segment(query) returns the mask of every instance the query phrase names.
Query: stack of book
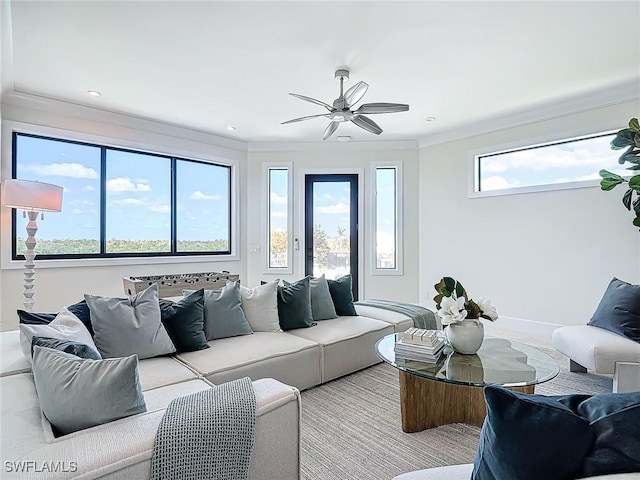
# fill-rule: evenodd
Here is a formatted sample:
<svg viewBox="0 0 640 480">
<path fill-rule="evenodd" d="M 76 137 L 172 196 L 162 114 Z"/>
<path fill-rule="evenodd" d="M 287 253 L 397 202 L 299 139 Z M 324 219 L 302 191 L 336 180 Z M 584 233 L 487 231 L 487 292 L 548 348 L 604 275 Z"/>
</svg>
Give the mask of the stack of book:
<svg viewBox="0 0 640 480">
<path fill-rule="evenodd" d="M 437 362 L 443 351 L 445 344 L 444 336 L 441 331 L 420 329 L 412 327 L 405 331 L 402 336 L 395 344 L 395 349 L 396 359 L 413 360 L 422 362 L 433 363 Z"/>
</svg>

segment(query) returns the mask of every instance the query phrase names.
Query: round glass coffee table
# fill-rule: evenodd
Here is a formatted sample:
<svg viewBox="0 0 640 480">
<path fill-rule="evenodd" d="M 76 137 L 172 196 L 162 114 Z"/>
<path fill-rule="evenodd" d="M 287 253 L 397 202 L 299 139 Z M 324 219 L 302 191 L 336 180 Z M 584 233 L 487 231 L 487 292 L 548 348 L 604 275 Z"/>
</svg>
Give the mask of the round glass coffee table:
<svg viewBox="0 0 640 480">
<path fill-rule="evenodd" d="M 404 432 L 415 432 L 451 423 L 464 423 L 481 426 L 486 415 L 483 387 L 487 385 L 497 385 L 525 393 L 534 393 L 535 385 L 553 379 L 559 372 L 557 362 L 547 354 L 535 348 L 515 341 L 494 337 L 485 337 L 481 349 L 474 355 L 464 355 L 453 352 L 449 347 L 445 347 L 445 352 L 436 363 L 430 363 L 403 359 L 396 356 L 394 349 L 396 341 L 402 337 L 402 332 L 383 337 L 376 344 L 376 353 L 381 359 L 399 370 L 402 428 Z"/>
</svg>

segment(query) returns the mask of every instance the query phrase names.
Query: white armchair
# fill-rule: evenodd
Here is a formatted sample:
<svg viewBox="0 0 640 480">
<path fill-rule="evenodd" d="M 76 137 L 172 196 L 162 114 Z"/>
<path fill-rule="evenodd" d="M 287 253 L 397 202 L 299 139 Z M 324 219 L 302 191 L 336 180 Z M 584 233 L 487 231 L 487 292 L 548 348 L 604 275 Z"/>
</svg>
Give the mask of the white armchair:
<svg viewBox="0 0 640 480">
<path fill-rule="evenodd" d="M 554 347 L 561 353 L 569 357 L 569 369 L 573 372 L 586 372 L 590 370 L 596 373 L 614 375 L 613 392 L 640 391 L 640 343 L 634 341 L 623 336 L 595 326 L 584 325 L 562 327 L 555 330 L 552 336 Z"/>
</svg>

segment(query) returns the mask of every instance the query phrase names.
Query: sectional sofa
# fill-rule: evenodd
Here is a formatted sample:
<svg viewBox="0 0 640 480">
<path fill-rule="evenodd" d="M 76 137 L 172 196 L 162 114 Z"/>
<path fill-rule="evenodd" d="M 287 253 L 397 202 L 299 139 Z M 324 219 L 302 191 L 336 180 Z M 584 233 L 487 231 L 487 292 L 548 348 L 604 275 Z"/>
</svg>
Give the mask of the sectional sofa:
<svg viewBox="0 0 640 480">
<path fill-rule="evenodd" d="M 173 398 L 245 376 L 253 379 L 258 405 L 255 443 L 250 470 L 250 479 L 299 479 L 299 460 L 300 390 L 307 389 L 379 362 L 374 349 L 375 342 L 385 335 L 405 330 L 414 324 L 406 315 L 371 307 L 356 306 L 359 315 L 320 321 L 316 326 L 284 332 L 263 332 L 211 341 L 208 349 L 168 356 L 145 359 L 139 362 L 139 374 L 148 412 L 55 438 L 47 419 L 42 415 L 28 361 L 21 351 L 18 330 L 0 333 L 1 455 L 3 474 L 11 478 L 48 478 L 115 479 L 148 478 L 154 437 L 165 408 Z M 42 472 L 43 467 L 48 469 L 57 468 L 58 472 Z M 10 469 L 23 469 L 18 474 Z"/>
</svg>

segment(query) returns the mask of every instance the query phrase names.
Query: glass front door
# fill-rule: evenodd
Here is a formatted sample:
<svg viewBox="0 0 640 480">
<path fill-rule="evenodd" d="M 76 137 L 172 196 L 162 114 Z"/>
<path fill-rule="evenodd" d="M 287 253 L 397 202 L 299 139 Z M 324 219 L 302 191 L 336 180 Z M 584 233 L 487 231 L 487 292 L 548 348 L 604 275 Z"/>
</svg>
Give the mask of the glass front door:
<svg viewBox="0 0 640 480">
<path fill-rule="evenodd" d="M 358 280 L 358 175 L 327 174 L 325 175 L 306 175 L 305 180 L 305 274 L 315 276 L 325 275 L 330 280 L 350 273 L 352 277 L 352 288 L 354 297 L 357 301 Z"/>
</svg>

